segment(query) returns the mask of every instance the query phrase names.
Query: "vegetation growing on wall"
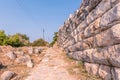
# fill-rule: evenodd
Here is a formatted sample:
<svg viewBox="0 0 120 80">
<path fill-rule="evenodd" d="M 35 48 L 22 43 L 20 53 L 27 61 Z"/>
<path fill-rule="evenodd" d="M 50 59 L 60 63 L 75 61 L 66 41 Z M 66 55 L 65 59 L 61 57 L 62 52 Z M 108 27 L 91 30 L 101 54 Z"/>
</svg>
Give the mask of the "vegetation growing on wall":
<svg viewBox="0 0 120 80">
<path fill-rule="evenodd" d="M 55 32 L 54 35 L 53 40 L 50 44 L 50 46 L 53 46 L 57 40 L 58 36 L 58 32 Z"/>
</svg>

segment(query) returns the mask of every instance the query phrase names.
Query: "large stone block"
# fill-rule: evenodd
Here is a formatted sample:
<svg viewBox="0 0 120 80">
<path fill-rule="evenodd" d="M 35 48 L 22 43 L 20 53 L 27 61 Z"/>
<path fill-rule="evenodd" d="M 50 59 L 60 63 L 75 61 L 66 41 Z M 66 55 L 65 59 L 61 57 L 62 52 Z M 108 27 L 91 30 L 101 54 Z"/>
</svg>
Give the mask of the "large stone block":
<svg viewBox="0 0 120 80">
<path fill-rule="evenodd" d="M 120 80 L 120 68 L 112 68 L 111 73 L 112 71 L 112 76 L 113 80 Z"/>
<path fill-rule="evenodd" d="M 94 47 L 98 47 L 96 46 L 102 47 L 100 46 L 104 47 L 102 46 L 108 46 L 118 44 L 120 43 L 120 24 L 118 24 L 109 29 L 99 34 L 94 37 Z"/>
<path fill-rule="evenodd" d="M 86 6 L 85 9 L 86 10 L 89 12 L 95 8 L 102 0 L 83 0 L 83 5 Z"/>
<path fill-rule="evenodd" d="M 109 66 L 107 66 L 101 65 L 99 68 L 98 75 L 99 73 L 99 75 L 102 79 L 103 80 L 112 80 L 111 70 Z"/>
<path fill-rule="evenodd" d="M 72 54 L 71 57 L 76 60 L 82 60 L 83 62 L 83 52 L 81 51 L 77 51 L 79 52 L 73 52 L 68 54 Z"/>
<path fill-rule="evenodd" d="M 102 28 L 106 27 L 107 25 L 115 21 L 120 20 L 120 3 L 119 3 L 109 11 L 103 15 L 101 20 L 100 25 Z M 117 1 L 118 1 L 119 0 L 117 0 Z"/>
<path fill-rule="evenodd" d="M 95 62 L 93 59 L 93 55 L 96 50 L 97 49 L 87 49 L 89 50 L 79 51 L 74 52 L 70 52 L 67 54 L 72 54 L 71 57 L 76 60 L 81 60 L 85 62 L 93 62 L 91 63 Z"/>
<path fill-rule="evenodd" d="M 74 35 L 75 41 L 76 42 L 78 42 L 79 41 L 78 36 L 77 34 L 75 37 Z"/>
<path fill-rule="evenodd" d="M 108 48 L 108 49 L 110 56 L 110 57 L 109 61 L 112 66 L 119 67 L 120 69 L 120 53 L 119 55 L 120 51 L 120 45 L 116 45 L 114 46 Z"/>
<path fill-rule="evenodd" d="M 112 0 L 109 0 L 105 1 L 107 0 L 103 0 L 99 3 L 101 4 L 97 4 L 99 5 L 93 10 L 92 10 L 86 18 L 87 19 L 83 20 L 84 21 L 80 23 L 78 27 L 79 28 L 79 32 L 80 34 L 82 30 L 84 33 L 85 28 L 89 26 L 89 24 L 96 20 L 96 19 L 100 17 L 106 12 L 110 9 L 113 7 L 111 6 L 115 6 L 116 1 L 120 1 L 118 0 L 112 1 L 114 0 L 110 1 Z M 73 32 L 75 32 L 74 30 Z M 77 35 L 77 34 L 76 33 L 76 35 Z"/>
<path fill-rule="evenodd" d="M 85 69 L 89 74 L 98 76 L 99 64 L 87 63 L 84 64 Z"/>
<path fill-rule="evenodd" d="M 89 49 L 94 47 L 94 37 L 91 37 L 82 41 L 76 42 L 76 44 L 72 45 L 69 47 L 68 48 L 71 52 L 75 51 L 79 51 Z M 78 37 L 79 37 L 79 36 L 78 35 Z"/>
<path fill-rule="evenodd" d="M 67 42 L 66 43 L 63 47 L 64 48 L 66 48 L 70 46 L 75 44 L 75 40 L 76 39 L 72 38 Z"/>
<path fill-rule="evenodd" d="M 3 66 L 2 62 L 1 61 L 0 64 L 0 70 Z"/>
<path fill-rule="evenodd" d="M 108 48 L 102 48 L 104 49 L 99 48 L 94 50 L 92 58 L 93 58 L 94 63 L 108 65 L 110 65 L 109 61 L 110 55 L 107 49 Z"/>
<path fill-rule="evenodd" d="M 117 24 L 108 29 L 104 31 L 99 34 L 95 35 L 96 36 L 92 35 L 94 36 L 83 40 L 83 44 L 84 43 L 90 47 L 88 48 L 92 48 L 103 47 L 114 45 L 115 45 L 120 43 L 120 35 L 119 37 L 120 33 L 120 27 L 119 29 L 120 24 Z"/>
<path fill-rule="evenodd" d="M 85 39 L 83 32 L 79 32 L 81 33 L 77 34 L 78 36 L 78 41 L 83 41 L 84 37 Z"/>
<path fill-rule="evenodd" d="M 1 80 L 11 80 L 11 78 L 16 74 L 14 72 L 10 71 L 5 71 L 1 76 Z"/>
<path fill-rule="evenodd" d="M 93 23 L 92 23 L 85 29 L 84 34 L 85 37 L 89 37 L 96 34 L 96 30 L 100 32 L 99 27 L 100 29 L 100 24 L 99 26 L 101 18 L 96 19 Z"/>
<path fill-rule="evenodd" d="M 103 15 L 104 13 L 110 9 L 112 4 L 111 5 L 111 0 L 102 0 L 98 6 L 91 12 L 89 14 L 87 18 L 86 17 L 86 22 L 89 24 L 99 17 Z"/>
<path fill-rule="evenodd" d="M 82 41 L 79 42 L 73 45 L 68 47 L 68 48 L 70 52 L 78 51 L 82 51 L 86 49 L 89 49 L 91 47 L 88 45 L 89 44 Z"/>
<path fill-rule="evenodd" d="M 109 55 L 107 48 L 103 48 L 105 49 L 98 49 L 100 50 L 96 49 L 89 49 L 82 51 L 70 52 L 73 54 L 71 55 L 72 57 L 73 58 L 77 60 L 81 60 L 85 62 L 95 63 L 99 64 L 110 65 L 109 61 L 110 57 L 110 53 Z M 69 53 L 68 52 L 68 54 L 69 54 Z"/>
<path fill-rule="evenodd" d="M 116 46 L 112 46 L 106 47 L 102 49 L 98 48 L 100 49 L 96 49 L 96 51 L 94 50 L 96 52 L 93 52 L 93 56 L 92 56 L 94 63 L 102 64 L 107 65 L 113 66 L 116 67 L 120 67 L 120 53 L 119 55 L 120 51 L 120 45 L 114 45 Z M 89 55 L 89 57 L 90 57 L 90 56 Z"/>
<path fill-rule="evenodd" d="M 12 51 L 9 52 L 5 55 L 10 59 L 15 60 L 17 57 L 17 55 Z"/>
<path fill-rule="evenodd" d="M 96 50 L 94 49 L 87 49 L 89 50 L 84 50 L 82 55 L 83 61 L 92 63 L 96 62 L 93 60 L 93 56 Z"/>
</svg>

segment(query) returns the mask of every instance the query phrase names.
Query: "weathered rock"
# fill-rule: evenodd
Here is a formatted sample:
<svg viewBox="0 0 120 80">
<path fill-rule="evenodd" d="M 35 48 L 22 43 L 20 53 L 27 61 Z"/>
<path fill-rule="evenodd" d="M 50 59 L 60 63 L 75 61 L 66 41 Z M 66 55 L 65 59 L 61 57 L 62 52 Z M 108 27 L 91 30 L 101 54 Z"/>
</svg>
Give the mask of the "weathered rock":
<svg viewBox="0 0 120 80">
<path fill-rule="evenodd" d="M 106 0 L 102 0 L 100 4 L 91 12 L 89 17 L 88 18 L 88 23 L 92 22 L 90 21 L 93 20 L 99 17 L 105 13 L 106 11 L 110 9 L 112 4 L 111 5 L 111 0 L 107 0 L 106 2 Z"/>
<path fill-rule="evenodd" d="M 32 68 L 34 65 L 32 61 L 30 60 L 26 62 L 27 67 L 28 67 Z"/>
<path fill-rule="evenodd" d="M 2 62 L 0 62 L 0 69 L 3 67 Z"/>
<path fill-rule="evenodd" d="M 21 51 L 14 52 L 18 55 L 23 56 L 25 53 L 22 51 Z"/>
<path fill-rule="evenodd" d="M 34 65 L 29 55 L 23 55 L 25 56 L 18 57 L 16 60 L 17 63 L 19 64 L 23 64 L 28 65 L 26 66 L 32 68 Z"/>
<path fill-rule="evenodd" d="M 0 46 L 0 54 L 2 52 L 2 48 Z"/>
<path fill-rule="evenodd" d="M 94 39 L 95 38 L 91 37 L 90 38 L 80 41 L 73 45 L 70 45 L 72 46 L 67 48 L 70 49 L 71 52 L 76 51 L 81 51 L 92 48 L 94 46 L 93 42 L 94 44 Z"/>
<path fill-rule="evenodd" d="M 0 62 L 0 65 L 2 65 L 2 62 Z"/>
<path fill-rule="evenodd" d="M 20 63 L 25 63 L 30 60 L 31 60 L 30 56 L 29 55 L 26 55 L 18 57 L 15 61 L 19 64 Z"/>
<path fill-rule="evenodd" d="M 100 1 L 103 1 L 101 0 L 83 0 L 83 6 L 86 7 L 85 9 L 90 12 L 92 10 L 97 6 Z"/>
<path fill-rule="evenodd" d="M 112 79 L 111 70 L 109 66 L 107 66 L 101 65 L 99 68 L 98 75 L 104 80 L 111 80 Z"/>
<path fill-rule="evenodd" d="M 42 52 L 42 49 L 38 48 L 35 48 L 34 50 L 35 51 L 33 52 L 37 54 Z"/>
<path fill-rule="evenodd" d="M 107 52 L 107 48 L 102 48 L 104 49 L 99 48 L 97 49 L 96 50 L 93 55 L 93 59 L 94 63 L 106 65 L 110 65 L 109 61 L 108 61 L 110 57 L 109 53 Z"/>
<path fill-rule="evenodd" d="M 116 45 L 108 48 L 110 56 L 110 57 L 109 61 L 111 65 L 115 67 L 119 67 L 120 69 L 120 53 L 119 55 L 120 51 L 120 45 Z"/>
<path fill-rule="evenodd" d="M 16 74 L 14 72 L 10 71 L 5 71 L 1 76 L 1 80 L 9 80 Z"/>
<path fill-rule="evenodd" d="M 8 57 L 13 60 L 15 60 L 17 58 L 16 54 L 12 51 L 10 52 L 9 52 L 5 55 Z"/>
<path fill-rule="evenodd" d="M 104 65 L 108 65 L 116 67 L 120 67 L 120 53 L 119 55 L 120 51 L 120 45 L 114 45 L 116 46 L 111 46 L 102 48 L 94 49 L 89 49 L 82 51 L 68 52 L 68 56 L 69 55 L 73 58 L 77 60 L 83 60 L 83 61 L 95 63 Z M 70 55 L 71 54 L 73 55 Z"/>
<path fill-rule="evenodd" d="M 18 76 L 16 76 L 10 80 L 20 80 L 20 76 L 16 75 Z"/>
<path fill-rule="evenodd" d="M 105 31 L 101 32 L 101 33 L 89 38 L 85 39 L 83 39 L 85 40 L 81 42 L 81 46 L 79 41 L 78 43 L 77 41 L 77 43 L 71 46 L 75 47 L 73 46 L 77 47 L 77 45 L 81 47 L 76 48 L 78 49 L 73 51 L 76 51 L 82 48 L 84 49 L 93 48 L 94 47 L 95 48 L 100 47 L 104 47 L 118 44 L 120 43 L 119 36 L 120 38 L 119 34 L 120 36 L 120 31 L 119 33 L 120 29 L 120 27 L 119 29 L 120 24 L 118 24 L 113 26 L 112 27 Z M 85 44 L 87 46 L 84 46 Z M 84 45 L 82 45 L 83 43 Z"/>
<path fill-rule="evenodd" d="M 20 57 L 16 59 L 15 62 L 19 64 L 20 63 L 26 62 L 24 61 L 26 60 L 22 57 Z"/>
<path fill-rule="evenodd" d="M 85 69 L 89 74 L 98 76 L 99 64 L 86 63 L 84 64 L 85 68 Z"/>
<path fill-rule="evenodd" d="M 109 29 L 95 36 L 94 45 L 94 46 L 98 47 L 96 46 L 102 47 L 100 46 L 104 47 L 102 46 L 108 46 L 115 45 L 120 43 L 120 27 L 119 29 L 120 24 L 118 24 Z"/>
<path fill-rule="evenodd" d="M 99 18 L 92 23 L 85 29 L 84 34 L 85 37 L 89 37 L 101 31 L 99 30 L 100 26 L 100 22 L 101 18 Z M 98 30 L 98 32 L 95 31 Z"/>
<path fill-rule="evenodd" d="M 81 50 L 89 49 L 90 48 L 88 44 L 86 42 L 82 41 L 80 42 L 79 42 L 73 45 L 68 47 L 68 50 L 72 52 L 77 51 L 83 51 Z"/>
<path fill-rule="evenodd" d="M 29 54 L 33 54 L 34 52 L 34 50 L 31 46 L 29 49 L 28 47 L 28 52 Z"/>
<path fill-rule="evenodd" d="M 69 53 L 69 56 L 76 60 L 82 60 L 83 62 L 83 52 L 81 51 L 77 51 L 79 52 L 75 52 Z"/>
<path fill-rule="evenodd" d="M 120 80 L 120 68 L 112 68 L 112 76 L 113 80 Z"/>
<path fill-rule="evenodd" d="M 93 57 L 93 55 L 96 50 L 94 49 L 87 49 L 89 50 L 84 50 L 82 56 L 83 57 L 83 61 L 90 62 L 94 62 Z"/>
<path fill-rule="evenodd" d="M 109 11 L 104 15 L 102 16 L 101 20 L 100 25 L 102 28 L 106 26 L 112 22 L 119 20 L 120 20 L 120 3 L 119 3 Z"/>
</svg>

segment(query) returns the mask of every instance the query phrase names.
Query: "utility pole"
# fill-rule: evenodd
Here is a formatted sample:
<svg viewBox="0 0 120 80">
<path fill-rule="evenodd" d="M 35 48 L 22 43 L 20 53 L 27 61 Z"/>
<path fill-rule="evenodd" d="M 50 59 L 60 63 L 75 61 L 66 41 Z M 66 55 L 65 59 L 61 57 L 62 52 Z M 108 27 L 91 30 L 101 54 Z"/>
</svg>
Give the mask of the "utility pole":
<svg viewBox="0 0 120 80">
<path fill-rule="evenodd" d="M 43 38 L 45 41 L 45 36 L 44 35 L 45 31 L 43 27 Z"/>
</svg>

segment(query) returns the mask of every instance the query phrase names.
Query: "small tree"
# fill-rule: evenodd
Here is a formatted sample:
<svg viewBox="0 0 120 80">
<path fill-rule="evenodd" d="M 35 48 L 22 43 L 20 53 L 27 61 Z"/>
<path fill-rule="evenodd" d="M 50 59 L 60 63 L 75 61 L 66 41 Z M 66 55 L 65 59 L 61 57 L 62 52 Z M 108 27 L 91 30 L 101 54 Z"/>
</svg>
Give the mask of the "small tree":
<svg viewBox="0 0 120 80">
<path fill-rule="evenodd" d="M 8 45 L 10 45 L 14 47 L 27 46 L 29 43 L 29 37 L 28 37 L 24 34 L 16 33 L 15 35 L 9 36 L 9 38 L 7 42 Z"/>
<path fill-rule="evenodd" d="M 26 36 L 28 35 L 17 33 L 11 36 L 10 35 L 6 35 L 4 31 L 2 30 L 0 30 L 0 45 L 3 45 L 1 46 L 6 45 L 10 45 L 14 47 L 27 46 L 29 43 L 29 37 Z"/>
<path fill-rule="evenodd" d="M 7 45 L 7 38 L 8 38 L 3 30 L 0 30 L 0 45 Z"/>
<path fill-rule="evenodd" d="M 10 35 L 8 42 L 7 41 L 8 45 L 10 45 L 14 47 L 18 47 L 23 46 L 23 43 L 21 42 L 18 34 L 16 34 L 11 36 Z"/>
<path fill-rule="evenodd" d="M 32 43 L 32 46 L 47 46 L 48 44 L 48 42 L 47 42 L 41 38 L 36 40 Z"/>
<path fill-rule="evenodd" d="M 53 46 L 57 40 L 58 36 L 58 32 L 55 32 L 54 35 L 53 40 L 50 44 L 50 46 Z"/>
<path fill-rule="evenodd" d="M 26 46 L 29 44 L 29 38 L 26 34 L 16 33 L 19 37 L 20 41 L 20 43 L 21 41 L 23 45 Z"/>
</svg>

